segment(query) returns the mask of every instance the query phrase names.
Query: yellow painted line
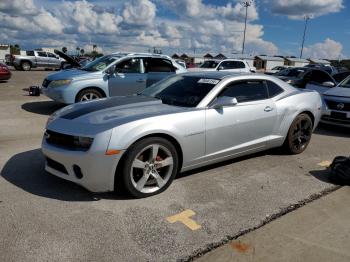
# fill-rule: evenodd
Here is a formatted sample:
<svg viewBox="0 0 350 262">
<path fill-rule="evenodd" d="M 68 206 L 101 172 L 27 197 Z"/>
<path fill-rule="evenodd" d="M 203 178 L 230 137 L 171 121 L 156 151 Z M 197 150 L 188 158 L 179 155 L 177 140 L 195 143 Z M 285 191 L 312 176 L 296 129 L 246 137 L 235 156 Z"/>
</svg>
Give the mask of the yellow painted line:
<svg viewBox="0 0 350 262">
<path fill-rule="evenodd" d="M 323 161 L 317 164 L 319 165 L 319 166 L 327 168 L 331 165 L 331 162 L 329 161 Z"/>
<path fill-rule="evenodd" d="M 197 230 L 201 228 L 201 225 L 197 224 L 194 220 L 189 217 L 191 217 L 195 215 L 195 212 L 189 209 L 186 210 L 180 213 L 166 218 L 168 222 L 172 223 L 179 222 L 183 223 L 186 226 L 192 230 Z"/>
</svg>

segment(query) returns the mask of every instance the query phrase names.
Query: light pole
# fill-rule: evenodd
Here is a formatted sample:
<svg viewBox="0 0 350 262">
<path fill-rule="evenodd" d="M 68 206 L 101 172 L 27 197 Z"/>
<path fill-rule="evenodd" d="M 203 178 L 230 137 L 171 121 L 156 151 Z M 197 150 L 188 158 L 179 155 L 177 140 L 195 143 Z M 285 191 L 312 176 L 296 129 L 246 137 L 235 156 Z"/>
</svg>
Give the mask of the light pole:
<svg viewBox="0 0 350 262">
<path fill-rule="evenodd" d="M 305 24 L 303 36 L 301 50 L 300 54 L 300 58 L 302 58 L 304 45 L 306 33 L 308 23 L 308 19 L 309 21 L 312 17 L 310 15 L 306 15 L 304 16 Z"/>
<path fill-rule="evenodd" d="M 245 44 L 246 31 L 247 21 L 247 15 L 248 7 L 252 5 L 253 0 L 249 0 L 251 1 L 246 1 L 242 3 L 243 7 L 245 7 L 246 8 L 245 19 L 244 33 L 243 42 L 242 51 L 242 55 L 244 54 Z"/>
</svg>

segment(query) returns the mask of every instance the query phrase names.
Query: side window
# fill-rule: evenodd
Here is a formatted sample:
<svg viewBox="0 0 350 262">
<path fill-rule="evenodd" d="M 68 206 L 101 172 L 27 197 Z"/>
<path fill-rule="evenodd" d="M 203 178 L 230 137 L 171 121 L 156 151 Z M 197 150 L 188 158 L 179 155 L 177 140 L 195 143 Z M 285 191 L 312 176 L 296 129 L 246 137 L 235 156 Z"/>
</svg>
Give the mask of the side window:
<svg viewBox="0 0 350 262">
<path fill-rule="evenodd" d="M 271 98 L 276 96 L 282 93 L 283 91 L 283 89 L 278 85 L 271 81 L 266 81 L 266 82 L 268 89 L 269 97 Z"/>
<path fill-rule="evenodd" d="M 140 64 L 140 59 L 136 58 L 131 58 L 133 59 L 130 59 L 123 61 L 116 65 L 116 72 L 119 73 L 141 73 Z"/>
<path fill-rule="evenodd" d="M 174 72 L 175 70 L 175 69 L 170 60 L 158 58 L 152 58 L 150 59 L 145 59 L 145 64 L 146 72 Z"/>
<path fill-rule="evenodd" d="M 47 57 L 47 56 L 46 52 L 39 52 L 41 51 L 37 52 L 38 56 L 43 57 Z"/>
<path fill-rule="evenodd" d="M 223 90 L 219 96 L 225 96 L 234 97 L 236 98 L 238 102 L 245 102 L 268 99 L 268 96 L 267 89 L 265 84 L 264 81 L 260 80 L 251 80 L 246 81 L 241 81 L 230 84 Z"/>
<path fill-rule="evenodd" d="M 321 84 L 328 81 L 334 82 L 333 81 L 329 75 L 325 72 L 317 70 L 314 70 L 312 73 L 311 81 Z"/>
<path fill-rule="evenodd" d="M 26 51 L 26 55 L 29 56 L 35 56 L 34 51 Z"/>
<path fill-rule="evenodd" d="M 220 68 L 221 70 L 228 69 L 238 69 L 245 68 L 245 64 L 243 62 L 239 61 L 225 61 L 220 64 Z"/>
<path fill-rule="evenodd" d="M 47 53 L 48 57 L 52 58 L 56 58 L 56 56 L 55 55 L 51 53 Z"/>
</svg>

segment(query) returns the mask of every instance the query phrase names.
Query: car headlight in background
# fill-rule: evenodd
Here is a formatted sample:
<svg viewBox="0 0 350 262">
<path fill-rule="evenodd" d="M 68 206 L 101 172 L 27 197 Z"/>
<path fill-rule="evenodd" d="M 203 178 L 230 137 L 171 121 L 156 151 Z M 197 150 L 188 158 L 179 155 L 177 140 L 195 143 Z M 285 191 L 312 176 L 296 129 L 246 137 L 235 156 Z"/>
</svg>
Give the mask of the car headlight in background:
<svg viewBox="0 0 350 262">
<path fill-rule="evenodd" d="M 286 81 L 286 83 L 291 84 L 293 84 L 293 80 L 290 80 L 290 79 Z"/>
<path fill-rule="evenodd" d="M 53 88 L 62 86 L 70 84 L 73 81 L 70 79 L 67 79 L 63 80 L 56 80 L 52 81 L 49 85 L 49 87 Z"/>
</svg>

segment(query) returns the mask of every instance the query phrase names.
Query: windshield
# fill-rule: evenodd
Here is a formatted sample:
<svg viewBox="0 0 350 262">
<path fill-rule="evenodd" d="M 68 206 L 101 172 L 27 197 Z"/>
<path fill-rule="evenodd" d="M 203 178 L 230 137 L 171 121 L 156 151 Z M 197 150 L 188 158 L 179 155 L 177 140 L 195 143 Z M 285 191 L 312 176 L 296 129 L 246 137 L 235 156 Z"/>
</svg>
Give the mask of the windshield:
<svg viewBox="0 0 350 262">
<path fill-rule="evenodd" d="M 121 57 L 122 56 L 103 56 L 89 63 L 83 67 L 82 66 L 82 70 L 89 71 L 101 71 L 103 70 L 109 65 Z"/>
<path fill-rule="evenodd" d="M 216 61 L 206 61 L 199 67 L 202 68 L 216 68 L 218 64 L 218 62 Z"/>
<path fill-rule="evenodd" d="M 282 76 L 295 77 L 301 77 L 301 75 L 307 70 L 300 68 L 295 68 L 291 69 L 285 69 L 277 73 L 278 76 Z"/>
<path fill-rule="evenodd" d="M 339 87 L 346 88 L 350 88 L 350 76 L 348 77 L 339 84 Z"/>
<path fill-rule="evenodd" d="M 176 75 L 165 79 L 151 86 L 140 93 L 140 95 L 143 95 L 161 99 L 164 104 L 186 107 L 196 107 L 200 102 L 212 89 L 216 85 L 221 81 L 218 79 L 208 79 L 204 77 L 192 76 Z"/>
</svg>

